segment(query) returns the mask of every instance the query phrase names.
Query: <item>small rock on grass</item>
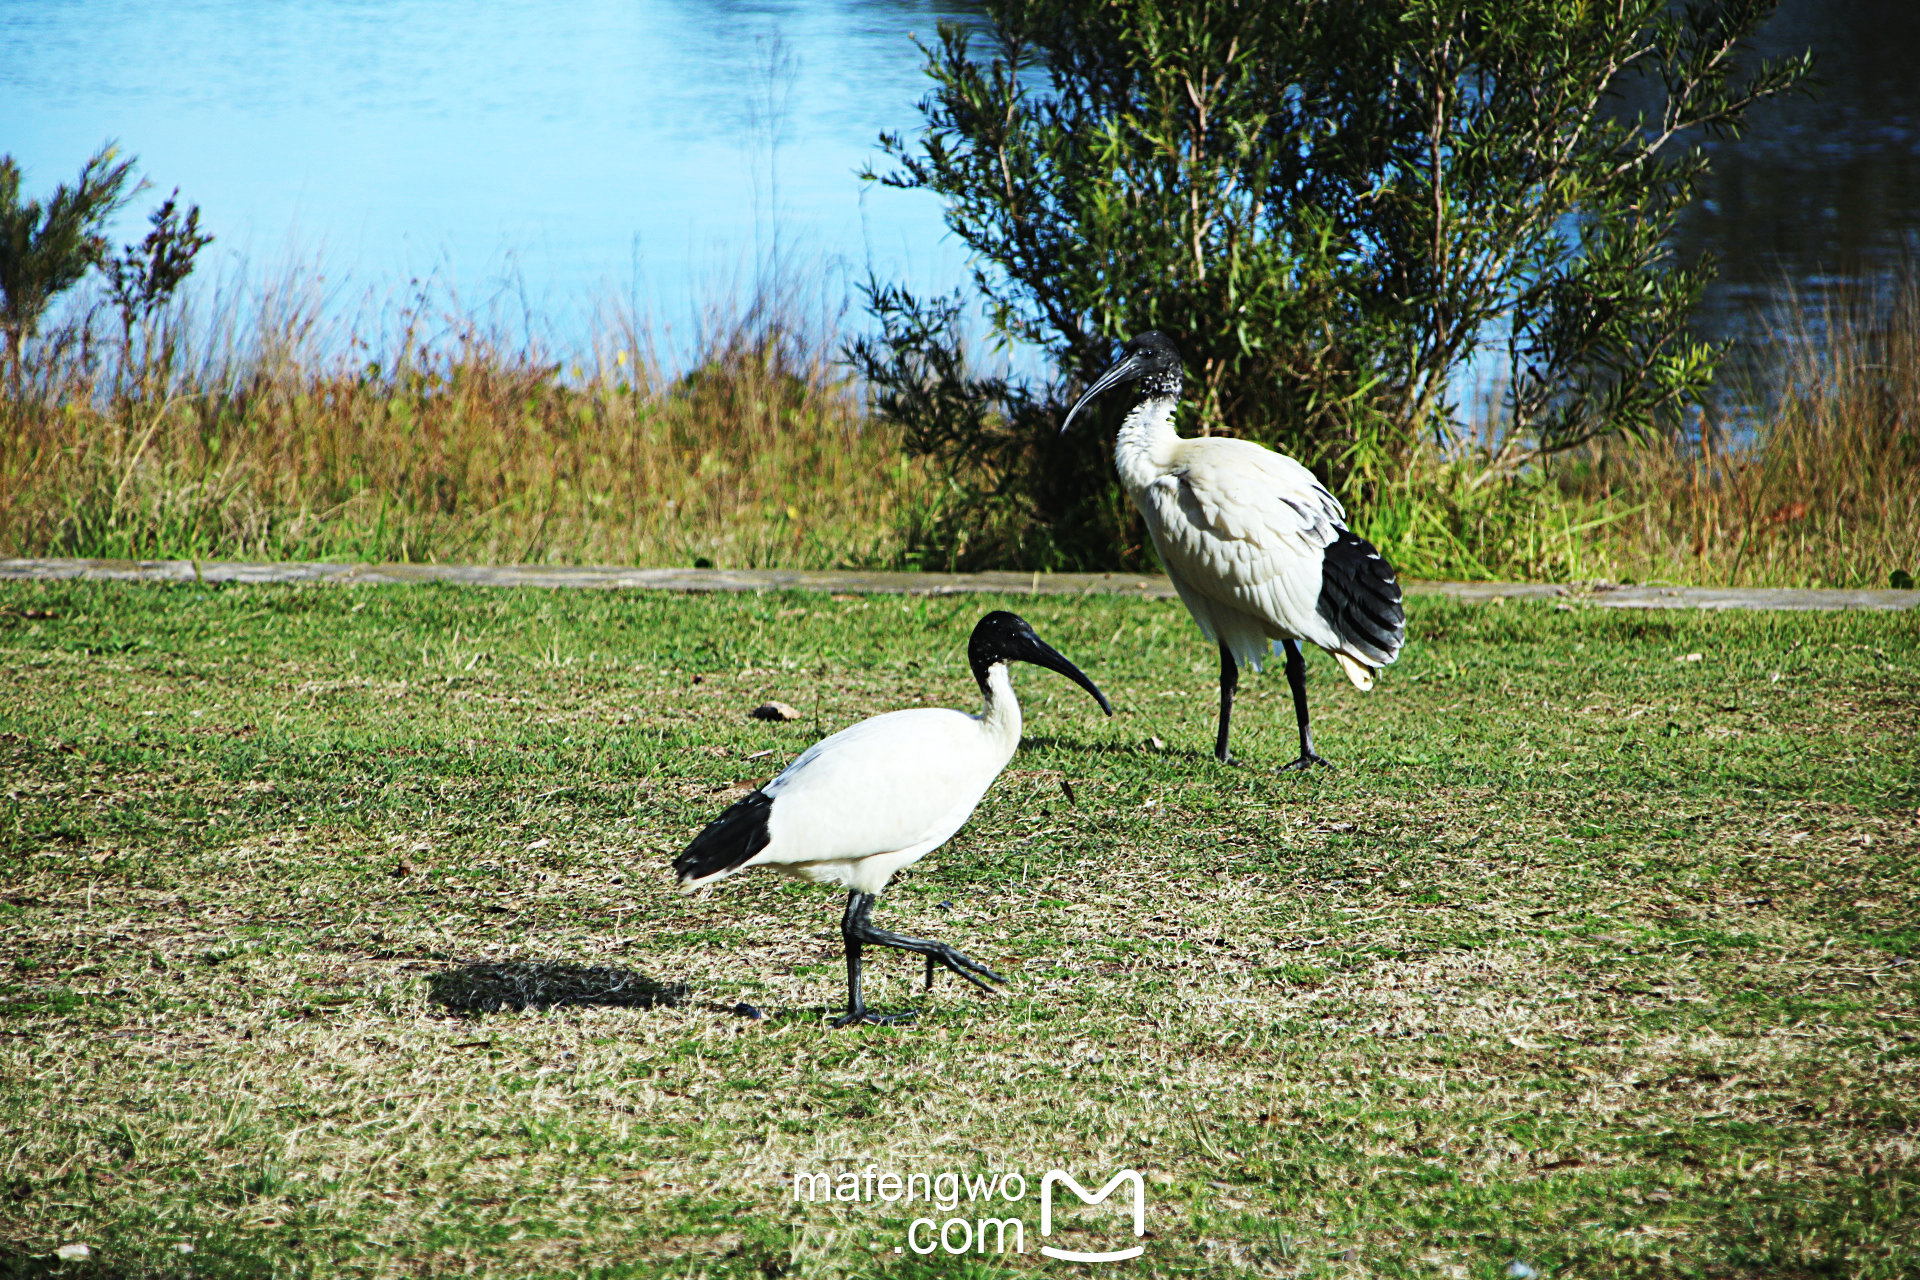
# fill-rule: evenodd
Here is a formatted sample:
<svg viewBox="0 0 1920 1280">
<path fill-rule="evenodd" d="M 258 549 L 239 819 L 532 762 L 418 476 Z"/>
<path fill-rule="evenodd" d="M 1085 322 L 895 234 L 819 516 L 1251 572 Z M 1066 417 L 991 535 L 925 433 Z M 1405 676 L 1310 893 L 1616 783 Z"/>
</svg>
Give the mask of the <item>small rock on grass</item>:
<svg viewBox="0 0 1920 1280">
<path fill-rule="evenodd" d="M 771 701 L 759 705 L 750 712 L 752 718 L 768 721 L 783 722 L 796 720 L 801 717 L 801 711 L 789 704 L 778 701 Z"/>
<path fill-rule="evenodd" d="M 85 1261 L 91 1257 L 91 1249 L 86 1243 L 75 1243 L 63 1244 L 55 1250 L 55 1257 L 63 1261 Z"/>
</svg>

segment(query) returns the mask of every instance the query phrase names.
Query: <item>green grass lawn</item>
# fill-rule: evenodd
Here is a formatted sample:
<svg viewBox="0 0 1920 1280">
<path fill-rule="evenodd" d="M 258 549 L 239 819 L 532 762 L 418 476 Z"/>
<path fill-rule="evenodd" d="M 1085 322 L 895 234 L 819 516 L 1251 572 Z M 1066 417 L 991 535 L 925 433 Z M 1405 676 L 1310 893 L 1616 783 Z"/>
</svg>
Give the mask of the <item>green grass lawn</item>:
<svg viewBox="0 0 1920 1280">
<path fill-rule="evenodd" d="M 1920 1255 L 1920 614 L 1681 614 L 1413 601 L 1406 656 L 1363 696 L 1315 655 L 1316 743 L 1337 773 L 1275 774 L 1295 752 L 1289 696 L 1277 669 L 1243 687 L 1233 770 L 1211 761 L 1215 660 L 1176 603 L 1098 599 L 1010 602 L 1115 698 L 1113 721 L 1058 676 L 1018 667 L 1029 738 L 968 827 L 882 898 L 876 924 L 949 941 L 1012 978 L 1003 998 L 984 999 L 949 976 L 924 995 L 916 959 L 882 951 L 867 972 L 875 1007 L 922 1009 L 916 1026 L 825 1030 L 844 997 L 836 896 L 759 871 L 683 899 L 665 865 L 701 824 L 816 738 L 884 708 L 977 704 L 962 652 L 971 622 L 999 601 L 378 588 L 215 588 L 0 584 L 0 1135 L 0 1274 L 283 1276 L 1227 1274 L 1503 1277 L 1517 1258 L 1544 1276 L 1913 1276 Z M 1024 1176 L 1024 1198 L 983 1204 L 795 1203 L 794 1172 L 866 1173 Z M 1145 1256 L 1107 1267 L 1044 1260 L 1037 1247 L 1116 1248 L 1137 1242 L 1108 1208 L 1069 1213 L 1040 1239 L 1037 1184 L 1056 1167 L 1092 1186 L 1125 1167 L 1146 1177 Z M 1019 1216 L 1026 1253 L 915 1254 L 910 1224 Z M 747 717 L 768 698 L 803 710 L 786 725 Z M 44 1261 L 66 1244 L 90 1246 L 87 1264 Z"/>
</svg>

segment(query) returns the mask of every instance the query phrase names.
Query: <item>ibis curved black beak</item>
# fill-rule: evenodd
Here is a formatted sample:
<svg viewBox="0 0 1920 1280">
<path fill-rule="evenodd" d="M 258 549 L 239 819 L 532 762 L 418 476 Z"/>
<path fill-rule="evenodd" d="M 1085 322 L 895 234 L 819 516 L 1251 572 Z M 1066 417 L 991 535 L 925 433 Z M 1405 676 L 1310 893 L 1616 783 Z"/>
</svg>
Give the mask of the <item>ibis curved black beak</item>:
<svg viewBox="0 0 1920 1280">
<path fill-rule="evenodd" d="M 1075 403 L 1063 423 L 1060 434 L 1064 435 L 1081 408 L 1105 390 L 1117 384 L 1140 376 L 1147 371 L 1147 362 L 1140 354 L 1134 353 L 1124 357 L 1113 365 L 1094 382 Z"/>
<path fill-rule="evenodd" d="M 1080 686 L 1093 696 L 1107 716 L 1111 717 L 1114 713 L 1113 707 L 1106 695 L 1076 666 L 1057 651 L 1036 636 L 1031 636 L 1023 647 L 1023 651 L 1013 655 L 1021 660 L 1056 671 Z"/>
</svg>

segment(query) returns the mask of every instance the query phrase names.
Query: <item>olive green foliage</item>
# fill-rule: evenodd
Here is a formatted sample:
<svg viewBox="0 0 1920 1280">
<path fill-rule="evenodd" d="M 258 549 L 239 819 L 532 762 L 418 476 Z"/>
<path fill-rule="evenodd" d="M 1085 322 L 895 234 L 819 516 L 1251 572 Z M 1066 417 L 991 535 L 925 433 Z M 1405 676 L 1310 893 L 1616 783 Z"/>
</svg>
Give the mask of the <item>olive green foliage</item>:
<svg viewBox="0 0 1920 1280">
<path fill-rule="evenodd" d="M 86 162 L 75 186 L 60 185 L 45 203 L 21 199 L 21 170 L 11 156 L 0 156 L 0 333 L 4 333 L 10 379 L 17 391 L 21 368 L 21 349 L 53 298 L 75 285 L 107 250 L 101 227 L 131 194 L 128 187 L 134 160 L 120 159 L 110 143 Z"/>
<path fill-rule="evenodd" d="M 997 344 L 1042 348 L 1059 376 L 1048 388 L 979 377 L 966 361 L 956 323 L 967 299 L 919 299 L 875 281 L 868 298 L 883 330 L 852 349 L 884 412 L 947 464 L 955 486 L 945 518 L 925 535 L 955 563 L 995 559 L 1080 567 L 1138 563 L 1146 552 L 1093 447 L 1053 439 L 1064 406 L 1131 333 L 1159 327 L 1182 347 L 1189 377 L 1190 429 L 1259 438 L 1322 466 L 1352 495 L 1407 463 L 1424 436 L 1454 421 L 1450 389 L 1463 366 L 1504 367 L 1511 434 L 1548 451 L 1669 421 L 1708 386 L 1719 352 L 1685 333 L 1712 264 L 1675 261 L 1666 238 L 1707 163 L 1689 139 L 1737 133 L 1750 106 L 1796 84 L 1807 60 L 1748 66 L 1739 52 L 1776 0 L 1714 0 L 1677 10 L 1665 0 L 1381 0 L 1113 5 L 1084 0 L 991 0 L 989 50 L 952 25 L 926 51 L 931 90 L 918 137 L 883 136 L 886 185 L 940 195 L 950 228 L 975 254 L 974 285 Z"/>
<path fill-rule="evenodd" d="M 149 215 L 150 231 L 139 244 L 130 244 L 103 263 L 108 291 L 129 330 L 164 306 L 192 270 L 199 252 L 214 238 L 200 230 L 198 205 L 189 206 L 183 214 L 180 209 L 178 189 Z"/>
<path fill-rule="evenodd" d="M 123 365 L 142 377 L 156 377 L 163 392 L 167 387 L 180 338 L 167 305 L 193 270 L 199 254 L 214 238 L 200 229 L 200 209 L 196 204 L 181 212 L 178 188 L 149 215 L 150 232 L 137 244 L 126 244 L 121 252 L 102 259 L 101 266 L 107 292 L 122 320 Z"/>
</svg>

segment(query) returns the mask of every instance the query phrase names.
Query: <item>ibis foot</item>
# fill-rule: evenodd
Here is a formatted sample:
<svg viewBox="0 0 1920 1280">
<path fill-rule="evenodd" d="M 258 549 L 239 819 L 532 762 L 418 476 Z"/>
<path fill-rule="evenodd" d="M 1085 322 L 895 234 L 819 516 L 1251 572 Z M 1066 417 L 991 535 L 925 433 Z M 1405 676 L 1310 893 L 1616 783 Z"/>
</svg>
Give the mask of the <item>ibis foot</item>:
<svg viewBox="0 0 1920 1280">
<path fill-rule="evenodd" d="M 1309 749 L 1305 751 L 1295 760 L 1279 767 L 1280 772 L 1296 771 L 1307 772 L 1315 765 L 1331 770 L 1335 768 L 1332 763 Z"/>
<path fill-rule="evenodd" d="M 994 995 L 994 990 L 984 979 L 1003 984 L 1007 982 L 1006 978 L 947 944 L 929 940 L 913 938 L 878 929 L 868 925 L 859 939 L 863 944 L 885 946 L 922 954 L 927 960 L 927 982 L 930 989 L 933 973 L 933 966 L 937 962 L 984 992 Z"/>
<path fill-rule="evenodd" d="M 894 1013 L 884 1013 L 864 1008 L 856 1011 L 850 1011 L 829 1023 L 831 1029 L 840 1029 L 850 1025 L 868 1025 L 887 1026 L 909 1023 L 917 1019 L 917 1011 L 911 1010 Z"/>
<path fill-rule="evenodd" d="M 835 1029 L 856 1023 L 883 1025 L 909 1021 L 917 1015 L 911 1011 L 889 1016 L 868 1011 L 862 996 L 862 955 L 867 946 L 884 946 L 921 955 L 926 959 L 926 986 L 931 990 L 936 964 L 944 966 L 987 994 L 995 993 L 987 981 L 1004 984 L 1007 979 L 945 943 L 906 936 L 874 927 L 868 918 L 875 901 L 874 895 L 857 890 L 850 892 L 841 925 L 846 951 L 848 978 L 848 1012 L 831 1024 Z"/>
</svg>

